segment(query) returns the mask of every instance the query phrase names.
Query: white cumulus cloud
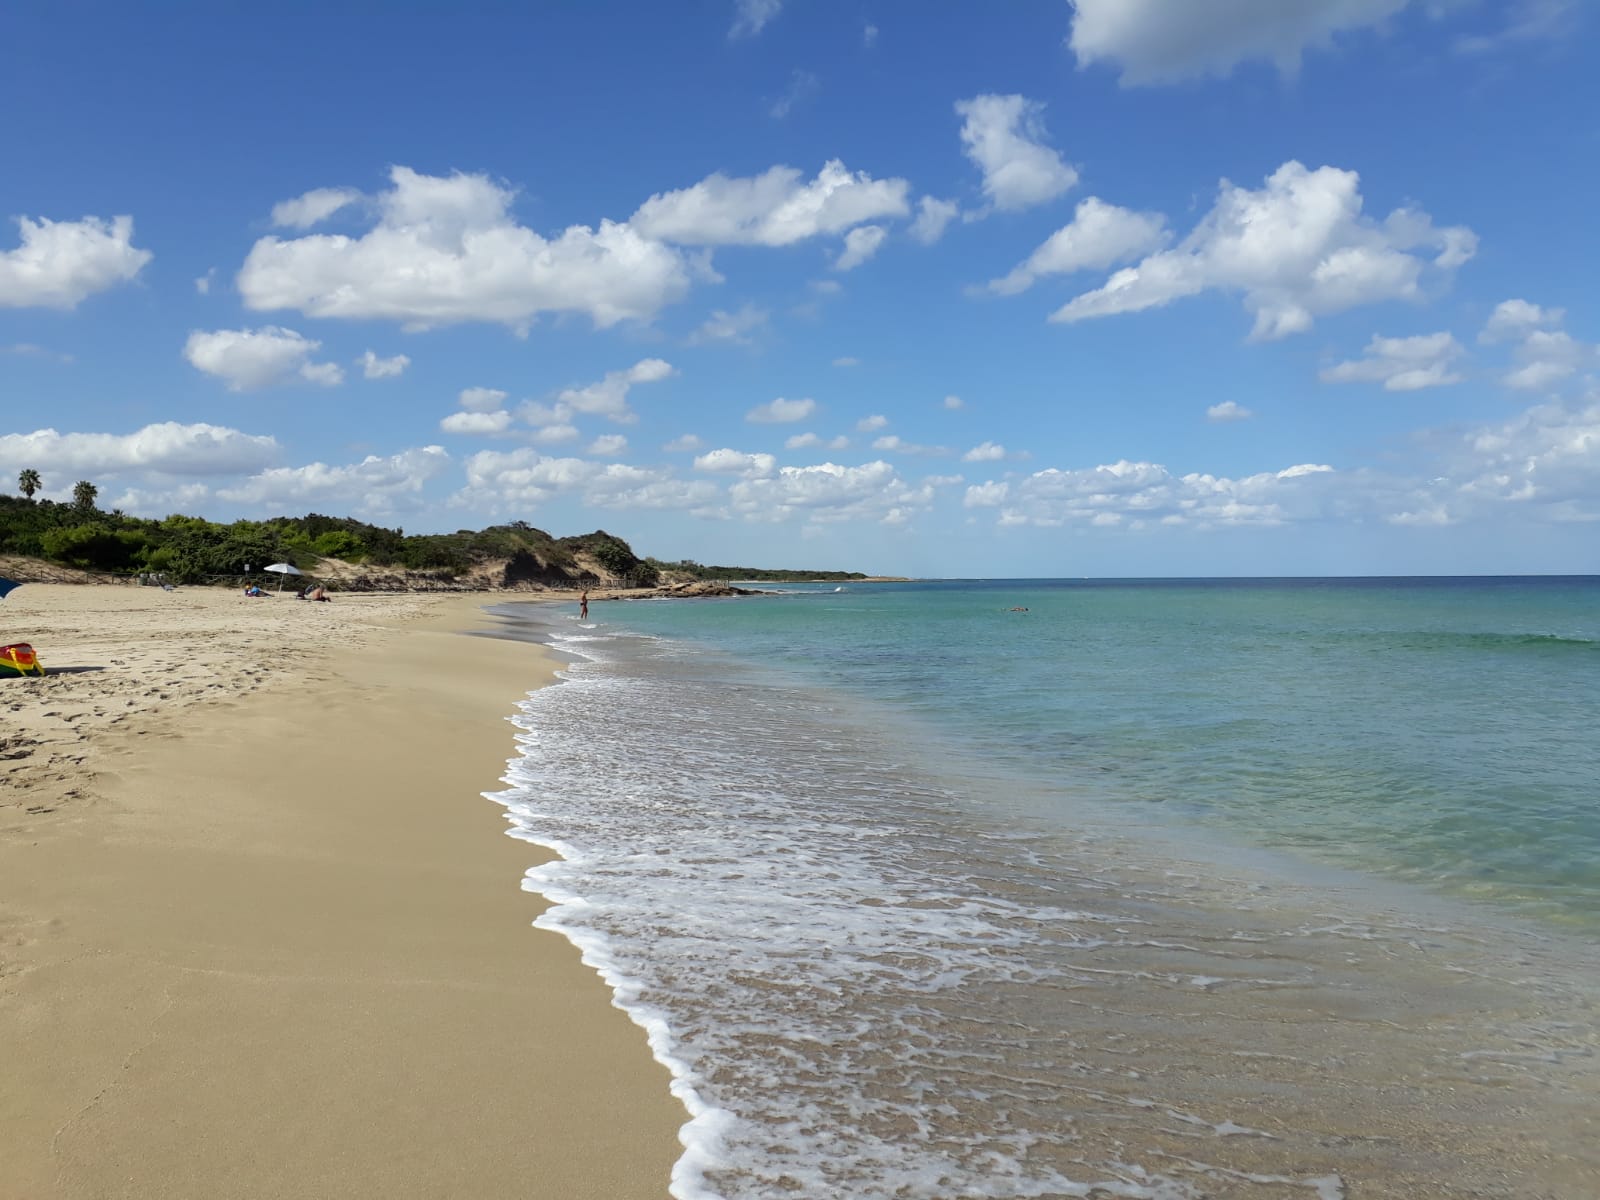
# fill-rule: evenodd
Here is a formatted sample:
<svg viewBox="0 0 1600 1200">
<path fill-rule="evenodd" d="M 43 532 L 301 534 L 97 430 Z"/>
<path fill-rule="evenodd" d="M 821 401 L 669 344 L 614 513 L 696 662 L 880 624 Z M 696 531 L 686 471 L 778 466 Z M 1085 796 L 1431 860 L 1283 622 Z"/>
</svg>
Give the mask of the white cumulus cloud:
<svg viewBox="0 0 1600 1200">
<path fill-rule="evenodd" d="M 71 309 L 89 296 L 134 279 L 153 256 L 150 251 L 132 247 L 133 220 L 124 214 L 109 221 L 90 216 L 74 222 L 19 217 L 20 245 L 15 249 L 0 251 L 0 307 L 39 307 Z"/>
<path fill-rule="evenodd" d="M 958 410 L 964 407 L 964 401 L 959 395 L 951 394 L 945 396 L 942 402 L 943 407 L 947 410 Z"/>
<path fill-rule="evenodd" d="M 833 262 L 833 270 L 841 272 L 850 271 L 873 257 L 887 237 L 887 229 L 877 225 L 867 225 L 848 230 L 844 240 L 844 247 Z"/>
<path fill-rule="evenodd" d="M 864 172 L 851 173 L 839 160 L 829 160 L 813 181 L 805 182 L 799 169 L 778 165 L 758 176 L 736 179 L 717 173 L 686 189 L 653 195 L 635 213 L 628 224 L 644 236 L 682 245 L 746 245 L 785 246 L 819 235 L 838 234 L 854 226 L 909 213 L 909 183 L 902 179 L 874 180 Z"/>
<path fill-rule="evenodd" d="M 364 377 L 369 380 L 399 377 L 411 363 L 408 355 L 400 354 L 386 358 L 380 357 L 373 351 L 368 348 L 356 362 L 362 367 Z"/>
<path fill-rule="evenodd" d="M 343 372 L 336 364 L 312 362 L 312 356 L 322 344 L 291 330 L 273 325 L 254 330 L 193 331 L 187 340 L 184 351 L 185 358 L 197 369 L 225 380 L 231 391 L 251 390 L 300 380 L 324 386 L 333 386 L 343 381 Z"/>
<path fill-rule="evenodd" d="M 979 462 L 1000 460 L 1006 457 L 1006 451 L 1003 446 L 992 441 L 986 441 L 968 450 L 962 457 L 962 461 L 971 462 Z"/>
<path fill-rule="evenodd" d="M 1235 479 L 1198 473 L 1176 476 L 1159 463 L 1123 461 L 1079 470 L 1049 468 L 1015 481 L 993 481 L 967 488 L 966 506 L 999 508 L 999 524 L 1050 527 L 1073 524 L 1138 528 L 1155 524 L 1212 528 L 1243 525 L 1279 525 L 1329 512 L 1329 490 L 1339 488 L 1338 472 L 1323 464 L 1300 464 L 1280 470 Z"/>
<path fill-rule="evenodd" d="M 329 218 L 341 209 L 362 200 L 361 193 L 349 188 L 319 188 L 307 192 L 296 198 L 280 202 L 274 206 L 271 216 L 272 224 L 281 228 L 307 229 Z"/>
<path fill-rule="evenodd" d="M 588 455 L 607 457 L 615 456 L 622 453 L 627 449 L 628 443 L 627 438 L 620 434 L 605 434 L 594 438 L 585 451 Z"/>
<path fill-rule="evenodd" d="M 1228 400 L 1208 407 L 1206 411 L 1207 420 L 1216 423 L 1236 422 L 1249 419 L 1254 416 L 1253 411 L 1233 400 Z"/>
<path fill-rule="evenodd" d="M 1522 299 L 1509 299 L 1497 305 L 1478 337 L 1479 343 L 1490 344 L 1520 338 L 1535 330 L 1560 326 L 1565 314 L 1563 309 L 1542 307 Z"/>
<path fill-rule="evenodd" d="M 859 420 L 856 425 L 857 430 L 863 432 L 873 432 L 885 428 L 889 423 L 888 418 L 879 414 L 873 414 Z"/>
<path fill-rule="evenodd" d="M 931 245 L 941 238 L 950 222 L 959 214 L 959 205 L 955 202 L 924 195 L 918 202 L 917 214 L 910 226 L 910 233 L 913 238 L 924 245 Z"/>
<path fill-rule="evenodd" d="M 146 426 L 130 434 L 86 433 L 61 433 L 49 428 L 32 432 L 0 435 L 0 471 L 11 476 L 23 468 L 39 469 L 48 485 L 53 475 L 69 476 L 56 491 L 65 492 L 76 479 L 91 475 L 118 475 L 213 476 L 260 470 L 278 457 L 281 447 L 272 436 L 247 434 L 231 428 L 202 423 L 188 424 L 165 422 Z"/>
<path fill-rule="evenodd" d="M 1421 299 L 1424 273 L 1446 278 L 1475 252 L 1476 236 L 1464 227 L 1435 228 L 1427 214 L 1413 209 L 1397 209 L 1381 223 L 1363 215 L 1358 174 L 1331 167 L 1310 170 L 1292 160 L 1275 171 L 1257 191 L 1223 181 L 1215 207 L 1181 243 L 1114 273 L 1105 284 L 1066 303 L 1050 319 L 1068 322 L 1144 310 L 1213 289 L 1239 293 L 1255 320 L 1252 339 L 1269 340 L 1308 330 L 1317 317 L 1380 301 Z M 1411 253 L 1418 250 L 1432 251 L 1432 258 Z"/>
<path fill-rule="evenodd" d="M 441 446 L 428 446 L 407 450 L 391 456 L 369 456 L 358 463 L 339 466 L 318 462 L 301 467 L 268 469 L 234 486 L 219 489 L 217 495 L 225 500 L 258 508 L 293 510 L 335 506 L 360 516 L 381 516 L 416 502 L 425 484 L 448 468 L 451 458 Z"/>
<path fill-rule="evenodd" d="M 700 450 L 704 445 L 703 439 L 693 434 L 684 434 L 664 444 L 662 450 L 669 452 L 691 452 Z"/>
<path fill-rule="evenodd" d="M 752 340 L 749 334 L 767 323 L 769 315 L 768 311 L 752 304 L 746 304 L 736 311 L 715 310 L 689 338 L 689 342 L 696 345 L 720 342 L 739 344 L 749 344 Z"/>
<path fill-rule="evenodd" d="M 1002 278 L 990 282 L 989 291 L 1009 296 L 1028 289 L 1040 276 L 1104 269 L 1158 249 L 1169 239 L 1164 217 L 1159 214 L 1133 212 L 1090 196 L 1077 206 L 1073 221 L 1055 232 L 1024 262 Z"/>
<path fill-rule="evenodd" d="M 1585 366 L 1593 365 L 1596 360 L 1595 347 L 1579 341 L 1561 330 L 1534 330 L 1526 335 L 1515 353 L 1521 365 L 1504 375 L 1503 381 L 1507 386 L 1522 390 L 1543 389 L 1568 378 Z"/>
<path fill-rule="evenodd" d="M 1330 45 L 1336 35 L 1374 26 L 1405 9 L 1411 0 L 1206 0 L 1202 3 L 1170 0 L 1073 0 L 1074 13 L 1069 41 L 1081 67 L 1101 60 L 1118 66 L 1123 84 L 1163 83 L 1203 75 L 1225 75 L 1238 64 L 1250 60 L 1267 60 L 1286 73 L 1294 73 L 1305 49 Z"/>
<path fill-rule="evenodd" d="M 637 416 L 626 401 L 634 385 L 661 381 L 675 374 L 675 367 L 663 360 L 649 357 L 626 369 L 607 373 L 602 380 L 585 386 L 566 389 L 559 394 L 555 412 L 563 420 L 573 413 L 602 416 L 616 423 L 629 424 L 636 422 Z"/>
<path fill-rule="evenodd" d="M 934 498 L 934 489 L 926 484 L 913 485 L 901 478 L 893 466 L 880 460 L 852 467 L 829 463 L 800 467 L 782 467 L 768 477 L 740 480 L 729 487 L 729 498 L 735 511 L 750 520 L 781 521 L 797 517 L 823 523 L 858 519 L 881 520 L 896 509 L 912 512 L 926 509 Z"/>
<path fill-rule="evenodd" d="M 1388 391 L 1410 391 L 1460 382 L 1463 377 L 1452 366 L 1466 351 L 1449 332 L 1397 338 L 1373 335 L 1362 358 L 1343 362 L 1322 370 L 1318 377 L 1325 382 L 1359 382 L 1380 383 Z"/>
<path fill-rule="evenodd" d="M 322 234 L 286 239 L 267 237 L 256 241 L 236 279 L 246 306 L 257 311 L 295 309 L 314 317 L 359 319 L 388 318 L 418 329 L 471 321 L 502 323 L 521 332 L 542 312 L 580 312 L 602 328 L 630 319 L 645 321 L 688 292 L 691 270 L 681 254 L 624 223 L 602 221 L 598 228 L 576 224 L 549 239 L 517 223 L 509 211 L 514 193 L 482 175 L 429 176 L 399 165 L 390 171 L 391 188 L 376 197 L 377 223 L 360 237 Z"/>
<path fill-rule="evenodd" d="M 955 104 L 956 113 L 964 119 L 960 133 L 965 153 L 983 173 L 983 191 L 998 210 L 1018 210 L 1044 203 L 1073 188 L 1079 176 L 1047 142 L 1042 119 L 1043 106 L 1020 95 L 985 94 Z"/>
<path fill-rule="evenodd" d="M 469 410 L 449 414 L 440 421 L 440 428 L 443 432 L 465 435 L 490 435 L 502 433 L 508 429 L 513 419 L 508 411 L 473 411 Z"/>
<path fill-rule="evenodd" d="M 723 447 L 696 457 L 693 464 L 696 469 L 710 473 L 735 474 L 748 478 L 764 477 L 771 474 L 777 464 L 774 456 L 767 453 L 747 453 Z"/>
<path fill-rule="evenodd" d="M 502 407 L 508 395 L 504 390 L 485 387 L 469 387 L 460 391 L 458 395 L 458 405 L 468 411 L 478 413 L 492 412 Z"/>
<path fill-rule="evenodd" d="M 813 399 L 807 398 L 791 400 L 780 397 L 750 410 L 746 415 L 746 421 L 758 423 L 791 423 L 806 419 L 816 411 L 816 404 Z"/>
<path fill-rule="evenodd" d="M 662 470 L 569 457 L 547 457 L 532 449 L 524 448 L 509 452 L 484 451 L 470 457 L 465 463 L 466 485 L 455 501 L 463 505 L 497 512 L 523 511 L 560 495 L 576 495 L 587 505 L 617 509 L 677 509 L 694 511 L 712 506 L 721 496 L 717 485 L 708 481 L 681 481 Z"/>
</svg>

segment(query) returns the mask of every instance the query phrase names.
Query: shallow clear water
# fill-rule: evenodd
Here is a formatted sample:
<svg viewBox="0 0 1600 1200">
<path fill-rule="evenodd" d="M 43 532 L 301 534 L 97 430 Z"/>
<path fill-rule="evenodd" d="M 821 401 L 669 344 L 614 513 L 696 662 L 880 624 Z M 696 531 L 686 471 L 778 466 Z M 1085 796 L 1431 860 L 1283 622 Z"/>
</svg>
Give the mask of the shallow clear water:
<svg viewBox="0 0 1600 1200">
<path fill-rule="evenodd" d="M 566 682 L 524 703 L 522 749 L 501 795 L 516 834 L 560 852 L 526 881 L 554 903 L 540 923 L 573 938 L 645 1029 L 692 1117 L 672 1191 L 687 1197 L 1418 1197 L 1600 1196 L 1595 943 L 1595 586 L 1538 582 L 1478 585 L 917 585 L 728 602 L 595 605 L 587 627 L 544 604 L 500 610 L 576 656 Z"/>
<path fill-rule="evenodd" d="M 927 732 L 992 770 L 998 766 L 1058 790 L 1066 820 L 1085 793 L 1226 829 L 1230 834 L 1600 930 L 1600 580 L 1584 579 L 1091 582 L 1041 581 L 881 585 L 750 602 L 656 603 L 604 611 L 606 622 L 698 641 L 915 716 Z"/>
</svg>

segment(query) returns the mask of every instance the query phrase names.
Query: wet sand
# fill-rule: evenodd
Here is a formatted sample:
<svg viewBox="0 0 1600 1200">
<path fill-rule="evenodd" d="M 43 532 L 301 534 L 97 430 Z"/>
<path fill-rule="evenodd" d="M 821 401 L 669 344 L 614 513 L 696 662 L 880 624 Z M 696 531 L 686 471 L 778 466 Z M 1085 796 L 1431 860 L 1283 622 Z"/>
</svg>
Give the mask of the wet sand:
<svg viewBox="0 0 1600 1200">
<path fill-rule="evenodd" d="M 541 903 L 519 889 L 520 875 L 542 852 L 504 836 L 502 811 L 485 799 L 514 749 L 508 718 L 516 701 L 558 666 L 545 648 L 458 634 L 487 624 L 488 597 L 340 597 L 325 605 L 207 590 L 28 585 L 0 604 L 0 641 L 30 640 L 53 675 L 43 680 L 0 680 L 0 1136 L 0 1197 L 520 1196 L 554 1198 L 664 1196 L 683 1116 L 637 1029 L 563 939 L 529 927 Z"/>
</svg>

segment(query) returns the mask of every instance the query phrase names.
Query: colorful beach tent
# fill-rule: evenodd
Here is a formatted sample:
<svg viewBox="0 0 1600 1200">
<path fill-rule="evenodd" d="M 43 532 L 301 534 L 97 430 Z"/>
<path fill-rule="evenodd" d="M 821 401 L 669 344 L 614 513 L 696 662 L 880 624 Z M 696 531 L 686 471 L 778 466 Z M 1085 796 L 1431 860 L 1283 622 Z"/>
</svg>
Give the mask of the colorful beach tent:
<svg viewBox="0 0 1600 1200">
<path fill-rule="evenodd" d="M 44 670 L 31 646 L 27 643 L 0 645 L 0 678 L 17 677 L 27 675 L 44 675 Z M 0 577 L 0 600 L 22 584 Z"/>
<path fill-rule="evenodd" d="M 45 672 L 32 647 L 25 642 L 0 646 L 0 679 L 30 675 L 44 676 Z"/>
</svg>

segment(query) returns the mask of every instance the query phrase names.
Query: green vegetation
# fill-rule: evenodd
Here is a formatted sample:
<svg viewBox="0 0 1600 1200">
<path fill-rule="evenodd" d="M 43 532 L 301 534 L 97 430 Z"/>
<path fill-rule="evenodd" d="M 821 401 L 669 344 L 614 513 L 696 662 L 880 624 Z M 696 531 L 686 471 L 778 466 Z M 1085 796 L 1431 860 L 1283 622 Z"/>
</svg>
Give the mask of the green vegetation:
<svg viewBox="0 0 1600 1200">
<path fill-rule="evenodd" d="M 320 558 L 335 558 L 381 570 L 414 572 L 447 582 L 486 564 L 506 564 L 498 582 L 553 585 L 598 584 L 602 577 L 582 564 L 590 560 L 608 575 L 634 586 L 653 587 L 660 581 L 659 563 L 638 558 L 626 541 L 603 531 L 558 539 L 523 522 L 447 534 L 405 535 L 402 530 L 317 514 L 221 524 L 183 514 L 151 521 L 97 508 L 98 488 L 87 480 L 76 484 L 70 504 L 32 498 L 42 485 L 37 471 L 29 469 L 18 475 L 19 496 L 0 495 L 0 554 L 30 556 L 89 571 L 112 573 L 161 572 L 174 583 L 197 583 L 212 578 L 237 579 L 249 567 L 256 571 L 283 560 L 309 572 Z"/>
<path fill-rule="evenodd" d="M 781 582 L 862 580 L 868 578 L 865 573 L 821 570 L 784 570 L 737 566 L 704 565 L 692 560 L 683 560 L 670 563 L 647 557 L 646 562 L 664 575 L 702 580 L 759 580 Z"/>
</svg>

